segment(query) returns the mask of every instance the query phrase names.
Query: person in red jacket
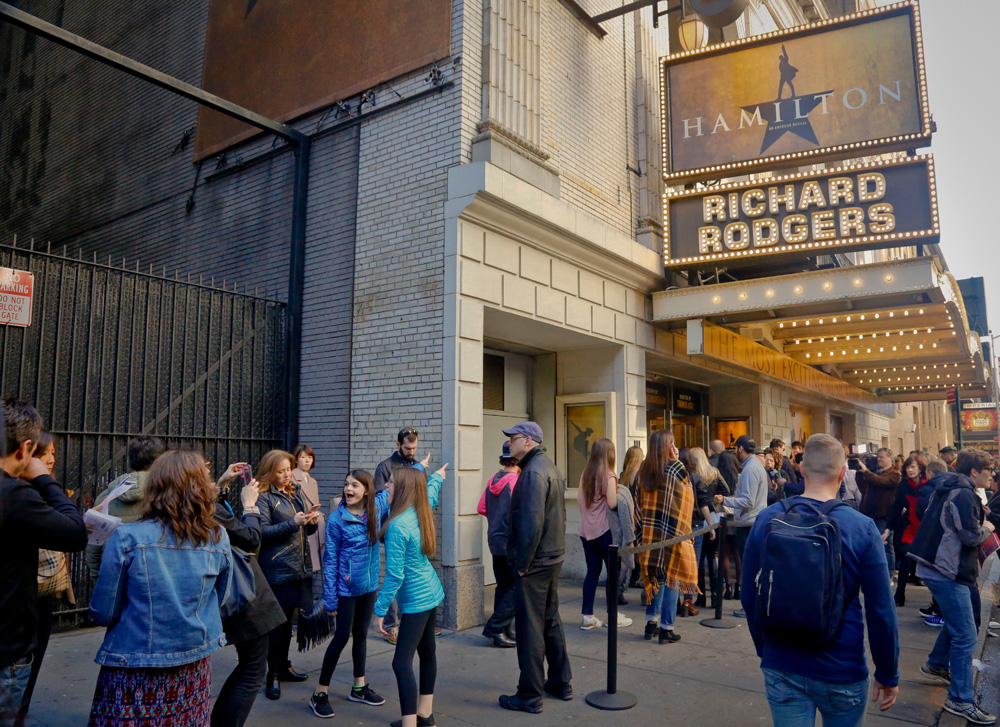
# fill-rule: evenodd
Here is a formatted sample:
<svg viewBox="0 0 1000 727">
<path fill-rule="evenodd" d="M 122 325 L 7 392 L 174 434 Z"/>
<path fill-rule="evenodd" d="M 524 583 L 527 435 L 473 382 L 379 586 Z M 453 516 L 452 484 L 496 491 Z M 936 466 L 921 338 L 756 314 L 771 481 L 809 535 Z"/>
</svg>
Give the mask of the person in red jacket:
<svg viewBox="0 0 1000 727">
<path fill-rule="evenodd" d="M 902 469 L 903 475 L 888 516 L 887 525 L 882 534 L 883 542 L 887 541 L 889 537 L 894 537 L 894 549 L 898 565 L 898 581 L 895 596 L 895 602 L 898 607 L 904 606 L 906 585 L 914 568 L 914 562 L 906 556 L 921 522 L 917 515 L 917 505 L 920 488 L 927 480 L 927 464 L 923 457 L 911 454 L 905 461 Z"/>
<path fill-rule="evenodd" d="M 500 648 L 512 648 L 516 646 L 513 634 L 515 611 L 514 575 L 506 559 L 508 520 L 511 496 L 520 471 L 517 465 L 517 459 L 511 455 L 509 442 L 504 442 L 499 460 L 501 468 L 490 480 L 478 505 L 477 512 L 487 518 L 488 542 L 493 561 L 493 569 L 496 583 L 493 614 L 484 626 L 483 635 Z"/>
</svg>

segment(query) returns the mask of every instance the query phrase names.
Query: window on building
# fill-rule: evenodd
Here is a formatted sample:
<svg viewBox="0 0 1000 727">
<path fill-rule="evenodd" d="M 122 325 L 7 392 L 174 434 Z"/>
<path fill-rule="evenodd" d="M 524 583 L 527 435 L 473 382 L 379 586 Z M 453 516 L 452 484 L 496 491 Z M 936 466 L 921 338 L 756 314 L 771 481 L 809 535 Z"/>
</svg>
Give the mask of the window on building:
<svg viewBox="0 0 1000 727">
<path fill-rule="evenodd" d="M 504 390 L 505 360 L 503 356 L 492 354 L 484 354 L 483 371 L 483 408 L 487 410 L 503 411 L 505 407 Z"/>
</svg>

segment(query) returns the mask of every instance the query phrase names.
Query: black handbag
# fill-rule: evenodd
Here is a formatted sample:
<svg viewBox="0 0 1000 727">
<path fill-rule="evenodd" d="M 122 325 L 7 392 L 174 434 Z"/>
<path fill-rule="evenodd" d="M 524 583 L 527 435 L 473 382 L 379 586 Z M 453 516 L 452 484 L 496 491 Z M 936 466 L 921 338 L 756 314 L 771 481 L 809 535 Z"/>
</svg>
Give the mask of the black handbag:
<svg viewBox="0 0 1000 727">
<path fill-rule="evenodd" d="M 246 610 L 254 600 L 256 595 L 255 576 L 250 564 L 250 560 L 253 556 L 239 548 L 231 546 L 231 583 L 225 598 L 220 605 L 220 613 L 223 621 L 230 619 Z"/>
</svg>

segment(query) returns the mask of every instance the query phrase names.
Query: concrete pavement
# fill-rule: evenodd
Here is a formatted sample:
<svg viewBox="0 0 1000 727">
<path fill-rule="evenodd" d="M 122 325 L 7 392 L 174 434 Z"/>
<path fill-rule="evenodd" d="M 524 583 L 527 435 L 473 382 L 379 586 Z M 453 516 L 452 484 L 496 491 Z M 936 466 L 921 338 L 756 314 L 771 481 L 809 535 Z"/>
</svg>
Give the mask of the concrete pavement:
<svg viewBox="0 0 1000 727">
<path fill-rule="evenodd" d="M 514 691 L 517 678 L 516 651 L 492 648 L 477 629 L 443 635 L 438 641 L 438 675 L 435 711 L 437 724 L 503 727 L 564 725 L 568 727 L 662 725 L 703 727 L 771 724 L 759 664 L 744 622 L 731 631 L 702 628 L 698 618 L 678 619 L 679 643 L 662 646 L 642 640 L 643 616 L 636 592 L 629 592 L 630 604 L 621 610 L 635 620 L 632 626 L 619 632 L 619 688 L 639 695 L 639 705 L 625 712 L 600 712 L 583 702 L 588 691 L 605 688 L 607 632 L 580 631 L 580 582 L 564 580 L 561 584 L 561 607 L 574 677 L 575 699 L 569 703 L 546 699 L 544 712 L 538 716 L 507 712 L 497 706 L 497 695 Z M 28 725 L 35 727 L 80 727 L 86 723 L 99 667 L 93 663 L 104 629 L 88 629 L 54 635 L 44 662 Z M 918 672 L 938 632 L 924 625 L 916 609 L 931 601 L 925 588 L 909 587 L 907 606 L 899 611 L 901 643 L 900 668 L 902 678 L 899 702 L 893 710 L 881 716 L 874 705 L 869 705 L 868 727 L 937 725 L 946 689 L 921 683 Z M 384 725 L 399 716 L 395 682 L 391 669 L 393 647 L 373 634 L 368 643 L 368 680 L 388 701 L 378 709 L 346 701 L 351 680 L 350 647 L 344 653 L 331 687 L 331 701 L 337 714 L 331 724 Z M 307 705 L 322 659 L 324 647 L 293 656 L 293 664 L 314 676 L 309 683 L 283 685 L 282 699 L 274 703 L 260 696 L 247 724 L 251 727 L 317 722 Z M 235 650 L 226 647 L 213 657 L 214 687 L 217 692 L 235 663 Z M 726 601 L 728 615 L 738 602 Z M 597 608 L 605 606 L 599 594 Z"/>
</svg>

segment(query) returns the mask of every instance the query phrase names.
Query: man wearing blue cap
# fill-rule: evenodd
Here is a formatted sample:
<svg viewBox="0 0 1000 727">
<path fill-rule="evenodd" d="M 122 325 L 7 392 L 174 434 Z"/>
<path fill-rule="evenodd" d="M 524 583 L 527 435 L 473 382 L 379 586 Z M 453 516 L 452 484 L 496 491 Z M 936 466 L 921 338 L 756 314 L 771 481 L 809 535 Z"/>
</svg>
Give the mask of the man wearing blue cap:
<svg viewBox="0 0 1000 727">
<path fill-rule="evenodd" d="M 517 458 L 521 471 L 512 493 L 506 561 L 517 576 L 515 586 L 515 626 L 520 676 L 516 694 L 500 696 L 499 703 L 502 708 L 536 714 L 542 712 L 542 693 L 564 700 L 572 700 L 571 673 L 563 629 L 558 609 L 558 578 L 565 555 L 565 532 L 564 479 L 541 445 L 543 434 L 541 427 L 535 422 L 522 422 L 502 433 L 509 437 L 510 453 Z M 548 680 L 544 678 L 544 663 L 548 660 Z"/>
</svg>

